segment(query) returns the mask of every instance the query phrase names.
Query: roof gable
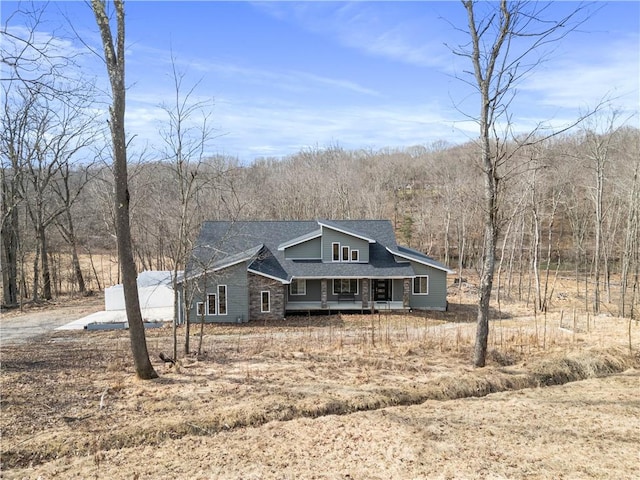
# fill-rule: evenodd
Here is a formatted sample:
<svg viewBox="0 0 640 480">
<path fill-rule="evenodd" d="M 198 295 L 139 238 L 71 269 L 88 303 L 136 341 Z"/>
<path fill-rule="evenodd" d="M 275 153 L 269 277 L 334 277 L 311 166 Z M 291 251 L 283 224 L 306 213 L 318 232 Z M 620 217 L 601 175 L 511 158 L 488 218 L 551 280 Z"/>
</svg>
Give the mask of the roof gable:
<svg viewBox="0 0 640 480">
<path fill-rule="evenodd" d="M 416 250 L 407 247 L 397 246 L 393 249 L 387 248 L 388 251 L 394 255 L 404 259 L 412 261 L 444 271 L 449 274 L 456 273 L 444 265 Z"/>
<path fill-rule="evenodd" d="M 352 236 L 366 241 L 369 243 L 376 243 L 376 240 L 364 233 L 359 232 L 352 228 L 348 228 L 342 224 L 345 222 L 341 222 L 317 221 L 321 228 L 328 228 L 350 236 Z"/>
<path fill-rule="evenodd" d="M 188 271 L 187 278 L 192 279 L 208 272 L 211 273 L 236 265 L 240 263 L 249 261 L 255 258 L 260 253 L 263 248 L 262 243 L 246 250 L 229 255 L 225 257 L 221 257 L 217 259 L 212 257 L 209 261 L 194 261 L 193 256 L 190 262 L 190 267 Z"/>
<path fill-rule="evenodd" d="M 283 251 L 286 249 L 319 237 L 322 235 L 322 228 L 314 231 L 307 233 L 280 244 L 277 249 L 279 251 Z"/>
</svg>

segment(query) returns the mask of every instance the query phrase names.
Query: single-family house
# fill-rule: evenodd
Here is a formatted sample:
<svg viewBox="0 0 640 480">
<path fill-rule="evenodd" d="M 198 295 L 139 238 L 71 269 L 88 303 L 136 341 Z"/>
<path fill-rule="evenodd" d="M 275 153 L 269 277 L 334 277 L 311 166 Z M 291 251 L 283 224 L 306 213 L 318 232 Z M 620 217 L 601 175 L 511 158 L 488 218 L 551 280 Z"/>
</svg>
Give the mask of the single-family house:
<svg viewBox="0 0 640 480">
<path fill-rule="evenodd" d="M 443 310 L 447 308 L 447 274 L 454 273 L 444 265 L 415 250 L 397 245 L 391 222 L 384 220 L 342 220 L 333 221 L 210 221 L 203 224 L 191 256 L 185 276 L 192 293 L 187 300 L 191 319 L 202 319 L 206 322 L 235 322 L 282 319 L 291 312 L 355 310 L 359 311 L 424 309 Z"/>
</svg>

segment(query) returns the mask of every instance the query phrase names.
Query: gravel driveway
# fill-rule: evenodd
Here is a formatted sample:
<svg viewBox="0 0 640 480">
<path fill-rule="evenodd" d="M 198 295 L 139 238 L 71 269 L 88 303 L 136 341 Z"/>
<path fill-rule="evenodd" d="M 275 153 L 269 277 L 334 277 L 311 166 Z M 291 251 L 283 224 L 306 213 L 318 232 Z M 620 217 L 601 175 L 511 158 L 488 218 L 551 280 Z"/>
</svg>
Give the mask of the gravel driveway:
<svg viewBox="0 0 640 480">
<path fill-rule="evenodd" d="M 22 312 L 9 311 L 3 312 L 0 318 L 0 345 L 19 344 L 27 343 L 31 339 L 52 332 L 58 327 L 90 314 L 104 309 L 104 299 L 92 297 L 70 305 L 56 306 L 39 309 L 29 309 Z"/>
</svg>

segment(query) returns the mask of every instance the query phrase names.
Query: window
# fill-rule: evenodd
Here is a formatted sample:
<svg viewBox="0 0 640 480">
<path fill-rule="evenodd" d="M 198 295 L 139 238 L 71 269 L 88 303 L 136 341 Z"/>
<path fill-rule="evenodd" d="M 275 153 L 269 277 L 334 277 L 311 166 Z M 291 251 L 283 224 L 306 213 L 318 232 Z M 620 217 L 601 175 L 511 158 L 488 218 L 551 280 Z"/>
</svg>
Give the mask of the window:
<svg viewBox="0 0 640 480">
<path fill-rule="evenodd" d="M 428 295 L 428 282 L 429 276 L 416 276 L 413 281 L 413 294 L 418 295 Z"/>
<path fill-rule="evenodd" d="M 290 295 L 306 295 L 306 280 L 304 279 L 293 279 L 290 285 Z"/>
<path fill-rule="evenodd" d="M 261 312 L 264 313 L 270 312 L 270 292 L 268 291 L 262 291 L 261 294 Z"/>
<path fill-rule="evenodd" d="M 198 302 L 196 305 L 196 313 L 199 317 L 200 316 L 204 315 L 204 302 Z"/>
<path fill-rule="evenodd" d="M 359 250 L 353 250 L 348 246 L 343 246 L 338 242 L 333 242 L 332 245 L 332 261 L 337 262 L 359 262 Z"/>
<path fill-rule="evenodd" d="M 227 315 L 227 289 L 226 285 L 218 285 L 218 315 Z"/>
<path fill-rule="evenodd" d="M 333 294 L 338 295 L 342 293 L 347 293 L 358 294 L 358 279 L 333 279 Z"/>
<path fill-rule="evenodd" d="M 216 294 L 208 294 L 207 297 L 207 315 L 215 315 L 217 314 L 216 301 Z"/>
</svg>

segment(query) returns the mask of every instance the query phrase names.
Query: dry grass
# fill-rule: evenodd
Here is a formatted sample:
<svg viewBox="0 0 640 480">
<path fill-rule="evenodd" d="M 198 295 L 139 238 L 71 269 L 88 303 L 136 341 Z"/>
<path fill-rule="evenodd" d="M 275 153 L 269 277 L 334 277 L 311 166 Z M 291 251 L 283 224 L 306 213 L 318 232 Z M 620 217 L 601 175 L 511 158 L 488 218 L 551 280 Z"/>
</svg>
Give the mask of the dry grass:
<svg viewBox="0 0 640 480">
<path fill-rule="evenodd" d="M 291 319 L 277 325 L 205 326 L 203 355 L 184 358 L 172 369 L 157 360 L 159 351 L 171 352 L 171 328 L 148 330 L 148 346 L 161 378 L 146 382 L 136 380 L 129 361 L 127 332 L 59 332 L 27 347 L 2 346 L 2 478 L 558 478 L 634 478 L 640 475 L 637 463 L 640 425 L 638 358 L 640 326 L 632 324 L 633 353 L 628 350 L 628 321 L 611 317 L 590 318 L 558 312 L 537 319 L 516 308 L 491 324 L 489 365 L 482 370 L 469 367 L 475 326 L 465 321 L 468 304 L 454 305 L 451 312 L 426 315 L 353 315 Z M 197 345 L 197 332 L 194 328 L 191 347 Z"/>
</svg>

